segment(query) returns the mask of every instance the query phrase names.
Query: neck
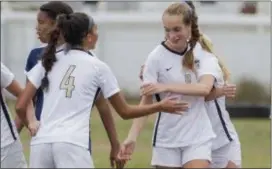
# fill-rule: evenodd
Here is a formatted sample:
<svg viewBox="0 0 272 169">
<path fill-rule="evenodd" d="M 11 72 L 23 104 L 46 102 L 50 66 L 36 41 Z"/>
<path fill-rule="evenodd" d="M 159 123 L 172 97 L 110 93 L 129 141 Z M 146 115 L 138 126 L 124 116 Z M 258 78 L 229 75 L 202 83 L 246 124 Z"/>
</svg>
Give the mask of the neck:
<svg viewBox="0 0 272 169">
<path fill-rule="evenodd" d="M 185 51 L 186 51 L 188 47 L 188 43 L 186 43 L 186 45 L 178 47 L 174 47 L 167 39 L 165 42 L 165 45 L 172 50 L 179 53 L 185 53 Z"/>
<path fill-rule="evenodd" d="M 75 46 L 70 46 L 70 48 L 79 49 L 87 52 L 87 51 L 91 50 L 89 48 L 84 46 L 78 45 L 73 45 Z"/>
</svg>

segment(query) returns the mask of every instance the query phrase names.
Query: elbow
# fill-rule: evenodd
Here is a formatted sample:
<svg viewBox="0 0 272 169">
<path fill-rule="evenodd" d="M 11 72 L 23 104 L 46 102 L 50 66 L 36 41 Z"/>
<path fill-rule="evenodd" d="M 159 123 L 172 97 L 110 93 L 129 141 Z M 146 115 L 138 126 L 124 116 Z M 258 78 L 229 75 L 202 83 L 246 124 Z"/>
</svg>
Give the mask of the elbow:
<svg viewBox="0 0 272 169">
<path fill-rule="evenodd" d="M 124 112 L 120 113 L 120 115 L 123 120 L 128 120 L 132 118 L 130 117 L 128 112 L 126 111 L 122 111 Z"/>
<path fill-rule="evenodd" d="M 123 116 L 122 119 L 125 120 L 130 120 L 132 118 L 130 117 L 126 115 L 127 116 Z"/>
<path fill-rule="evenodd" d="M 130 114 L 132 113 L 129 112 L 129 108 L 125 108 L 120 111 L 120 115 L 123 120 L 128 120 L 133 118 Z"/>
<path fill-rule="evenodd" d="M 206 96 L 205 97 L 209 95 L 211 91 L 211 88 L 208 86 L 203 86 L 202 93 L 201 91 L 202 96 Z"/>
<path fill-rule="evenodd" d="M 23 112 L 26 112 L 26 106 L 25 106 L 19 102 L 17 102 L 15 106 L 16 113 L 20 116 Z"/>
</svg>

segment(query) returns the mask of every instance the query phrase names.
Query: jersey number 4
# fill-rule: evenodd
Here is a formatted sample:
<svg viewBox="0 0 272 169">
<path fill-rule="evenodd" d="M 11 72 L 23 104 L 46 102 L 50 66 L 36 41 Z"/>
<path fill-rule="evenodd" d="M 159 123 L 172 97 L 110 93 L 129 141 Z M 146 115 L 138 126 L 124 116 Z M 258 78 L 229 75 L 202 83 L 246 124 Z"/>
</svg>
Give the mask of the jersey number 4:
<svg viewBox="0 0 272 169">
<path fill-rule="evenodd" d="M 67 98 L 71 98 L 72 97 L 72 93 L 75 88 L 75 83 L 74 85 L 75 77 L 71 76 L 71 75 L 75 69 L 77 67 L 74 65 L 70 65 L 63 78 L 61 82 L 60 87 L 61 90 L 65 90 L 66 92 L 66 96 Z"/>
</svg>

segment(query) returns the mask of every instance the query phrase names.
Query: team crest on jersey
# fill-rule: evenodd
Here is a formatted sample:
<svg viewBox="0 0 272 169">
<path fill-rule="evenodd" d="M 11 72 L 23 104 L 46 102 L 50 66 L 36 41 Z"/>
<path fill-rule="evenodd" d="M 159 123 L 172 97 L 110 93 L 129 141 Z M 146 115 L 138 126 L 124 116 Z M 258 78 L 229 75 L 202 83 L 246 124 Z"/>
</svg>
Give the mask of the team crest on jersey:
<svg viewBox="0 0 272 169">
<path fill-rule="evenodd" d="M 191 83 L 192 82 L 191 75 L 190 73 L 186 73 L 185 76 L 185 83 Z"/>
<path fill-rule="evenodd" d="M 194 62 L 194 65 L 196 69 L 199 69 L 200 67 L 200 62 L 197 58 Z"/>
</svg>

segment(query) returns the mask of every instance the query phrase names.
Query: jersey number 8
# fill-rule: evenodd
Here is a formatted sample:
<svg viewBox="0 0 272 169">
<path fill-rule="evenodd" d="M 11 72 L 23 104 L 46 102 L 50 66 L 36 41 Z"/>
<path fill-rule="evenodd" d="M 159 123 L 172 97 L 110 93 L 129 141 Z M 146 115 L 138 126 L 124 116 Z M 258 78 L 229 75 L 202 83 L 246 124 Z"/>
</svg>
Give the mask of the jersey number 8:
<svg viewBox="0 0 272 169">
<path fill-rule="evenodd" d="M 74 81 L 75 81 L 75 77 L 71 76 L 71 75 L 75 69 L 77 67 L 74 65 L 70 65 L 63 78 L 61 82 L 60 87 L 61 90 L 65 90 L 66 92 L 66 96 L 67 98 L 71 98 L 72 97 L 72 93 L 75 88 Z"/>
</svg>

